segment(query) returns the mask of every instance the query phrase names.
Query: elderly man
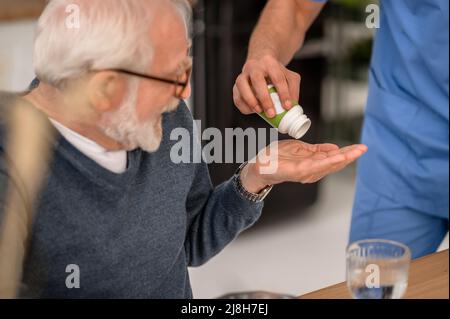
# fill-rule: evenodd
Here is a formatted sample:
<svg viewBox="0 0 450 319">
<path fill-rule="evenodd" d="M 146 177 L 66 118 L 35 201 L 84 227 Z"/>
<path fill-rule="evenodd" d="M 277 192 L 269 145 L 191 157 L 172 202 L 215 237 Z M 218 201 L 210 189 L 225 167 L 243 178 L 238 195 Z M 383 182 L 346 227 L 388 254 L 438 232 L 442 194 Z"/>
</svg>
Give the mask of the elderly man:
<svg viewBox="0 0 450 319">
<path fill-rule="evenodd" d="M 176 164 L 171 161 L 170 151 L 175 142 L 169 139 L 172 129 L 182 127 L 193 131 L 192 116 L 183 101 L 190 95 L 189 79 L 191 67 L 187 27 L 190 11 L 186 2 L 170 0 L 52 0 L 39 19 L 34 55 L 35 71 L 40 82 L 39 86 L 22 97 L 55 128 L 56 136 L 48 172 L 34 206 L 35 216 L 29 236 L 29 243 L 24 262 L 21 295 L 29 297 L 192 298 L 187 267 L 201 265 L 219 252 L 243 230 L 253 224 L 259 217 L 263 206 L 263 199 L 272 185 L 286 181 L 314 182 L 352 162 L 367 150 L 364 145 L 355 145 L 341 149 L 331 144 L 311 145 L 296 141 L 286 141 L 278 145 L 277 170 L 271 174 L 262 174 L 260 160 L 242 165 L 235 175 L 216 188 L 212 187 L 205 163 Z M 79 27 L 67 23 L 66 7 L 77 5 L 80 15 Z M 2 173 L 0 185 L 21 185 L 20 181 L 12 183 Z M 69 277 L 76 272 L 80 276 L 78 283 Z M 3 104 L 10 104 L 16 99 L 10 95 Z M 2 141 L 2 157 L 6 162 L 5 147 Z"/>
</svg>

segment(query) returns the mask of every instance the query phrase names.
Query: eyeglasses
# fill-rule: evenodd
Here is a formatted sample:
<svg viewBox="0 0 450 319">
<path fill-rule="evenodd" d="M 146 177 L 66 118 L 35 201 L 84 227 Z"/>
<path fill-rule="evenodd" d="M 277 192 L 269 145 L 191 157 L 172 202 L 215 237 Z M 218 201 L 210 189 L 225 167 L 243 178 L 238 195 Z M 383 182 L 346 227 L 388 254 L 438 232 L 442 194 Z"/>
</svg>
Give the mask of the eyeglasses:
<svg viewBox="0 0 450 319">
<path fill-rule="evenodd" d="M 123 69 L 114 69 L 102 70 L 105 71 L 110 71 L 122 73 L 129 75 L 134 76 L 140 77 L 145 79 L 158 81 L 174 85 L 175 89 L 174 96 L 179 99 L 183 99 L 183 94 L 186 90 L 190 82 L 190 78 L 192 73 L 192 62 L 190 59 L 185 67 L 184 65 L 184 70 L 181 74 L 177 76 L 175 80 L 170 79 L 162 77 L 155 76 L 127 70 Z"/>
</svg>

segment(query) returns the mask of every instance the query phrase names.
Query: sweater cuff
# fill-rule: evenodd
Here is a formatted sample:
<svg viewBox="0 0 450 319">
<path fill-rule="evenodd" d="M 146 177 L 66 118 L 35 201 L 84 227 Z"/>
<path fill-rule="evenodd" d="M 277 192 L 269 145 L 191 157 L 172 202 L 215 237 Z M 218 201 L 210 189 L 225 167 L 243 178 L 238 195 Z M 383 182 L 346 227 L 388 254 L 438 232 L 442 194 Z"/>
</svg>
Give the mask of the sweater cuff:
<svg viewBox="0 0 450 319">
<path fill-rule="evenodd" d="M 244 213 L 246 220 L 253 221 L 257 220 L 261 214 L 265 202 L 254 202 L 247 199 L 242 196 L 237 190 L 235 186 L 232 178 L 222 184 L 224 194 L 223 198 L 225 199 L 221 203 L 222 205 L 227 211 Z"/>
</svg>

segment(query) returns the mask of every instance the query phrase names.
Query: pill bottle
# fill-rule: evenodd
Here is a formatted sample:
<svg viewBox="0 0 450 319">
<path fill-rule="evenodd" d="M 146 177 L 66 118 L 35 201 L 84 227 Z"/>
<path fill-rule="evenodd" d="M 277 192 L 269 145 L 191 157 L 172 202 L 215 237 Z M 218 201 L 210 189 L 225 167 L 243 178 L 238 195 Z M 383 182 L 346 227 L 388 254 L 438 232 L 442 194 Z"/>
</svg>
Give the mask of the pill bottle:
<svg viewBox="0 0 450 319">
<path fill-rule="evenodd" d="M 283 107 L 276 89 L 273 85 L 269 85 L 268 87 L 270 95 L 274 105 L 276 113 L 276 116 L 272 118 L 267 117 L 264 112 L 259 113 L 260 116 L 273 127 L 277 129 L 280 133 L 287 134 L 296 139 L 299 139 L 306 134 L 309 129 L 311 125 L 310 119 L 304 114 L 303 109 L 298 103 L 299 102 L 294 101 L 294 106 L 289 110 L 284 109 Z"/>
</svg>

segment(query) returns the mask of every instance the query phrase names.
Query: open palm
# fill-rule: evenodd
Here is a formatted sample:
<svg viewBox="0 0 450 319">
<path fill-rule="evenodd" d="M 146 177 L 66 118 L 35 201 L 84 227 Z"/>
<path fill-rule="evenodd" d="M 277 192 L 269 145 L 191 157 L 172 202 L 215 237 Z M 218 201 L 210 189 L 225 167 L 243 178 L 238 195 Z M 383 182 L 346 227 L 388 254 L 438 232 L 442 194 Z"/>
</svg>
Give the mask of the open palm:
<svg viewBox="0 0 450 319">
<path fill-rule="evenodd" d="M 273 185 L 285 182 L 290 182 L 311 183 L 316 182 L 325 176 L 340 170 L 364 154 L 368 150 L 365 145 L 358 144 L 340 148 L 336 145 L 332 144 L 317 144 L 313 145 L 296 140 L 284 140 L 276 142 L 258 154 L 254 167 L 258 172 L 262 179 L 269 185 Z M 270 166 L 275 167 L 272 171 L 266 168 Z"/>
</svg>

